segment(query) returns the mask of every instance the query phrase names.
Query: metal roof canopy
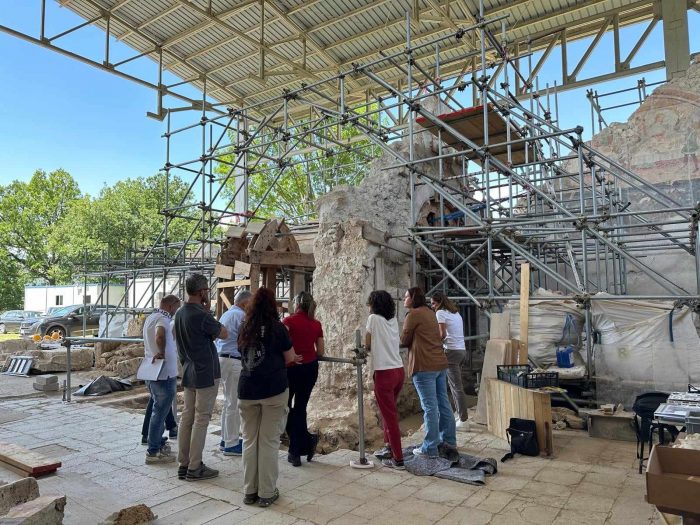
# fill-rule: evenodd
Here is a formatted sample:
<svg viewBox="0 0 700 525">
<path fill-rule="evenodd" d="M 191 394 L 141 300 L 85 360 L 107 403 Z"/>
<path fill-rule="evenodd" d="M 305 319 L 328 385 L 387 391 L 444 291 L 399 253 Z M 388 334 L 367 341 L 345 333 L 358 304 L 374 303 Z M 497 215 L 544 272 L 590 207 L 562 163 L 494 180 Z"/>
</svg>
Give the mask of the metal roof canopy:
<svg viewBox="0 0 700 525">
<path fill-rule="evenodd" d="M 406 11 L 411 9 L 411 42 L 413 46 L 456 32 L 462 27 L 474 24 L 479 16 L 479 0 L 412 0 L 170 0 L 56 0 L 87 22 L 53 37 L 44 34 L 44 10 L 39 39 L 0 25 L 0 30 L 55 50 L 155 89 L 159 92 L 157 117 L 163 118 L 162 95 L 175 95 L 196 109 L 201 109 L 202 102 L 178 94 L 176 87 L 187 82 L 205 92 L 209 109 L 224 106 L 238 108 L 258 104 L 282 95 L 284 89 L 293 89 L 350 71 L 355 63 L 361 64 L 406 48 Z M 658 21 L 660 15 L 657 0 L 484 0 L 485 19 L 506 15 L 505 34 L 510 52 L 515 56 L 543 48 L 547 56 L 554 45 L 596 34 L 645 20 Z M 414 55 L 417 66 L 443 80 L 479 70 L 477 31 L 462 39 L 452 39 L 438 50 L 427 47 Z M 137 51 L 134 56 L 116 63 L 110 61 L 108 38 L 104 45 L 104 60 L 100 63 L 59 47 L 54 43 L 63 36 L 91 23 Z M 119 70 L 122 65 L 142 57 L 148 57 L 184 81 L 169 85 L 162 84 L 162 73 L 151 79 L 138 78 Z M 346 102 L 358 103 L 372 96 L 382 96 L 366 78 L 350 74 L 344 83 Z M 384 63 L 376 72 L 396 87 L 406 77 L 399 67 Z M 338 84 L 324 83 L 323 95 L 338 99 Z M 616 73 L 636 74 L 638 69 L 620 61 L 623 66 Z M 578 84 L 575 73 L 568 80 Z M 498 27 L 492 28 L 493 32 L 502 37 Z M 532 71 L 532 77 L 536 76 L 539 64 Z M 301 101 L 294 111 L 300 111 Z"/>
</svg>

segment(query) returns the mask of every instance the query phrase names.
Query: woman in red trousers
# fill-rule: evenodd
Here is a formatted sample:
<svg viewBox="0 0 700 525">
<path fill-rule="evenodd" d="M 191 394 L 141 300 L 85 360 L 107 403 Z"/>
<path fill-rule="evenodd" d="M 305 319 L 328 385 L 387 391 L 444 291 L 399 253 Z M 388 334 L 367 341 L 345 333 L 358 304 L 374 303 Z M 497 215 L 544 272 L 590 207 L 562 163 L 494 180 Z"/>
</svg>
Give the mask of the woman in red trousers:
<svg viewBox="0 0 700 525">
<path fill-rule="evenodd" d="M 404 470 L 398 414 L 396 403 L 404 382 L 404 367 L 399 351 L 400 344 L 398 322 L 395 313 L 395 304 L 388 292 L 381 290 L 371 292 L 367 303 L 371 311 L 366 324 L 365 346 L 370 351 L 371 361 L 371 371 L 373 371 L 375 397 L 382 416 L 386 448 L 376 453 L 377 457 L 385 457 L 382 461 L 383 465 L 391 468 Z"/>
</svg>

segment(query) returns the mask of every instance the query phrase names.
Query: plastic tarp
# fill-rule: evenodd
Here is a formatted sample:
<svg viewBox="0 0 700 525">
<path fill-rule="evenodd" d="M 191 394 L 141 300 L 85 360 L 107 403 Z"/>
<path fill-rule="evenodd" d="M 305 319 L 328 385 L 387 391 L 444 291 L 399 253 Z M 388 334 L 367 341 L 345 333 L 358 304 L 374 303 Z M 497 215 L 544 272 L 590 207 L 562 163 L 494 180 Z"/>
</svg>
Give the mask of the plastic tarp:
<svg viewBox="0 0 700 525">
<path fill-rule="evenodd" d="M 583 312 L 579 309 L 574 301 L 556 299 L 560 294 L 540 288 L 530 297 L 529 308 L 528 355 L 538 367 L 545 367 L 557 364 L 556 355 L 557 346 L 574 346 L 574 358 L 577 365 L 585 365 L 584 361 L 580 355 L 582 337 L 581 334 L 584 322 Z M 510 337 L 520 339 L 520 322 L 519 301 L 508 301 L 503 310 L 510 313 Z M 568 313 L 574 319 L 574 328 L 563 338 L 563 333 Z"/>
<path fill-rule="evenodd" d="M 114 392 L 128 390 L 132 388 L 132 385 L 129 381 L 105 376 L 100 376 L 79 389 L 72 395 L 83 396 L 96 396 L 105 395 Z"/>
<path fill-rule="evenodd" d="M 638 394 L 651 391 L 671 392 L 676 391 L 686 391 L 688 383 L 700 383 L 700 340 L 695 324 L 695 314 L 687 307 L 673 309 L 672 302 L 627 300 L 593 300 L 591 309 L 593 329 L 598 333 L 594 351 L 594 358 L 598 400 L 603 403 L 621 403 L 629 410 Z"/>
<path fill-rule="evenodd" d="M 100 316 L 99 323 L 99 336 L 113 338 L 124 337 L 127 331 L 129 320 L 135 316 L 126 312 L 105 312 Z M 109 325 L 106 324 L 109 315 Z"/>
</svg>

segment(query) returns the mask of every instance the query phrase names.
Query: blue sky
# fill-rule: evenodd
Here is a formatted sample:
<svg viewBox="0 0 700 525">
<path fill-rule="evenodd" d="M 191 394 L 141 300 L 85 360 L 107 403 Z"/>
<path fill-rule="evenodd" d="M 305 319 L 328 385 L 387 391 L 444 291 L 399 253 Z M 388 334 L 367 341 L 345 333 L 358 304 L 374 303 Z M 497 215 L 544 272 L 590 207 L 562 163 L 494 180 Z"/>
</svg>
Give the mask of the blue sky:
<svg viewBox="0 0 700 525">
<path fill-rule="evenodd" d="M 95 196 L 105 184 L 111 185 L 121 178 L 152 175 L 161 168 L 165 160 L 165 141 L 160 137 L 164 130 L 164 124 L 146 117 L 146 111 L 155 111 L 156 96 L 154 91 L 14 37 L 0 32 L 0 142 L 0 185 L 15 179 L 28 180 L 36 169 L 52 170 L 63 167 L 74 176 L 83 191 Z M 0 24 L 37 35 L 40 5 L 38 0 L 10 0 L 0 14 Z M 590 135 L 590 110 L 585 97 L 585 88 L 560 94 L 560 123 L 564 128 L 582 124 Z M 104 34 L 96 28 L 85 28 L 59 41 L 68 49 L 94 54 L 103 48 Z M 55 1 L 47 1 L 47 35 L 56 34 L 82 21 L 66 9 L 59 8 Z M 631 66 L 648 61 L 663 59 L 661 25 L 659 23 Z M 602 42 L 578 77 L 608 72 L 609 47 Z M 556 49 L 552 54 L 551 64 L 540 73 L 540 87 L 553 82 L 559 67 Z M 623 29 L 622 55 L 625 56 L 644 26 Z M 691 29 L 699 26 L 700 14 L 690 11 L 691 50 L 700 50 L 700 32 Z M 602 92 L 633 86 L 638 75 L 596 86 Z M 187 157 L 198 157 L 197 137 L 189 136 L 178 144 Z M 569 64 L 572 69 L 585 48 L 585 42 L 570 45 Z M 132 71 L 155 71 L 155 64 L 143 58 L 130 65 Z M 130 51 L 112 40 L 112 50 L 115 57 L 126 57 Z M 608 120 L 624 120 L 633 108 L 607 114 Z M 649 83 L 665 78 L 662 71 L 643 74 Z M 613 39 L 609 33 L 604 39 Z M 190 113 L 188 123 L 194 119 Z M 196 96 L 192 90 L 187 95 Z"/>
</svg>

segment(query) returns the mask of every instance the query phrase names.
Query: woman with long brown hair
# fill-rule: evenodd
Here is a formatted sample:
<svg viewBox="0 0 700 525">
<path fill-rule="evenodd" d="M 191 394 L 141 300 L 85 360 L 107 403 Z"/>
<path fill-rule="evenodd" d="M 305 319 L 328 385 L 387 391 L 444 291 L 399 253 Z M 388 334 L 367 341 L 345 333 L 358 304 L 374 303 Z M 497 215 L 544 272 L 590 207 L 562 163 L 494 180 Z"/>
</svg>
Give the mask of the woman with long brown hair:
<svg viewBox="0 0 700 525">
<path fill-rule="evenodd" d="M 242 369 L 238 387 L 238 405 L 240 412 L 243 441 L 244 503 L 251 505 L 256 503 L 263 508 L 270 505 L 280 496 L 276 486 L 278 475 L 278 453 L 281 435 L 284 429 L 287 414 L 288 388 L 286 365 L 298 361 L 300 356 L 295 354 L 287 331 L 278 318 L 277 305 L 274 294 L 270 289 L 260 288 L 254 294 L 239 333 L 238 348 L 241 355 Z"/>
<path fill-rule="evenodd" d="M 462 367 L 466 360 L 466 349 L 464 339 L 464 321 L 457 308 L 445 294 L 438 292 L 431 297 L 431 306 L 436 314 L 440 335 L 448 362 L 447 379 L 456 410 L 456 428 L 460 430 L 468 430 L 468 411 L 467 401 L 462 382 Z"/>
<path fill-rule="evenodd" d="M 422 445 L 414 449 L 413 454 L 434 457 L 438 457 L 438 446 L 456 447 L 455 421 L 447 392 L 447 374 L 448 362 L 442 347 L 436 314 L 427 305 L 423 289 L 416 287 L 408 289 L 404 297 L 404 305 L 409 311 L 405 319 L 400 339 L 401 345 L 409 348 L 408 361 L 408 371 L 418 394 L 424 414 L 425 437 Z"/>
</svg>

